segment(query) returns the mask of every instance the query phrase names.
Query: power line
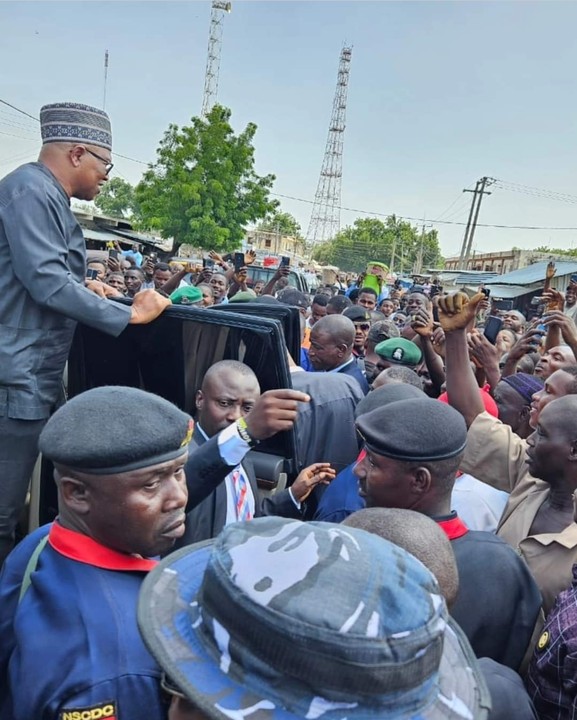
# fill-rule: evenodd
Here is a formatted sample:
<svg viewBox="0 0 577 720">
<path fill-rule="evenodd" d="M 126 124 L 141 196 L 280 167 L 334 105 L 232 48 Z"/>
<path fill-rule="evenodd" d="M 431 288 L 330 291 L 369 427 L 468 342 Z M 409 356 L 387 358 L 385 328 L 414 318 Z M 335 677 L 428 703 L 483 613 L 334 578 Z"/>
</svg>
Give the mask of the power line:
<svg viewBox="0 0 577 720">
<path fill-rule="evenodd" d="M 574 203 L 577 202 L 577 196 L 566 193 L 561 193 L 556 191 L 544 189 L 512 182 L 497 180 L 497 186 L 505 190 L 526 194 L 538 197 L 544 197 L 561 201 Z"/>
<path fill-rule="evenodd" d="M 453 202 L 449 206 L 448 208 L 439 215 L 439 219 L 443 219 L 443 216 L 447 215 L 452 208 L 461 201 L 461 206 L 468 205 L 468 199 L 463 197 L 462 193 L 459 193 Z M 455 210 L 451 215 L 453 215 L 457 212 L 459 212 L 464 208 L 460 207 L 460 208 Z"/>
<path fill-rule="evenodd" d="M 550 199 L 557 199 L 567 202 L 577 202 L 577 196 L 550 191 L 540 188 L 505 181 L 497 180 L 497 187 L 515 192 L 532 191 L 544 193 L 540 196 Z M 477 227 L 500 229 L 523 230 L 570 231 L 577 231 L 577 227 L 537 226 L 511 225 L 478 223 Z M 438 219 L 434 220 L 417 217 L 396 215 L 401 219 L 413 222 L 427 222 L 438 225 L 445 225 L 466 226 L 465 222 Z M 337 209 L 380 217 L 387 217 L 393 214 L 348 207 L 339 205 Z M 39 123 L 39 119 L 23 110 L 0 98 L 0 103 Z M 314 201 L 278 193 L 270 193 L 274 196 L 314 205 Z M 143 165 L 150 165 L 147 162 L 114 152 L 114 156 Z M 33 138 L 0 131 L 0 134 L 31 141 Z M 456 199 L 441 216 L 449 211 L 455 205 Z"/>
<path fill-rule="evenodd" d="M 382 217 L 389 217 L 394 214 L 400 219 L 414 222 L 447 225 L 466 226 L 467 223 L 455 221 L 441 220 L 419 217 L 403 216 L 396 213 L 386 213 L 342 206 L 339 206 L 340 210 L 348 211 L 368 215 Z M 557 227 L 510 225 L 497 224 L 477 223 L 477 227 L 483 227 L 501 229 L 532 230 L 567 231 L 577 231 L 577 227 Z M 278 193 L 270 193 L 274 196 L 293 200 L 310 204 L 314 204 L 314 201 Z"/>
<path fill-rule="evenodd" d="M 26 116 L 39 123 L 39 119 L 33 116 L 21 109 L 9 103 L 4 100 L 0 99 L 0 103 L 1 103 Z M 125 159 L 139 164 L 148 165 L 149 163 L 114 152 L 114 156 Z M 22 139 L 33 139 L 22 136 L 14 135 L 0 131 L 1 134 L 10 135 L 14 137 L 19 137 Z"/>
<path fill-rule="evenodd" d="M 123 155 L 119 153 L 113 152 L 112 154 L 116 157 L 122 158 L 139 164 L 145 165 L 149 165 L 149 163 L 148 162 L 136 159 Z"/>
<path fill-rule="evenodd" d="M 0 99 L 0 103 L 1 103 L 34 120 L 38 122 L 39 122 L 39 119 L 20 109 L 16 107 L 4 100 Z"/>
<path fill-rule="evenodd" d="M 0 131 L 0 134 L 21 139 L 25 139 L 24 140 L 37 142 L 38 138 L 27 137 L 25 136 L 7 132 L 3 131 Z"/>
</svg>

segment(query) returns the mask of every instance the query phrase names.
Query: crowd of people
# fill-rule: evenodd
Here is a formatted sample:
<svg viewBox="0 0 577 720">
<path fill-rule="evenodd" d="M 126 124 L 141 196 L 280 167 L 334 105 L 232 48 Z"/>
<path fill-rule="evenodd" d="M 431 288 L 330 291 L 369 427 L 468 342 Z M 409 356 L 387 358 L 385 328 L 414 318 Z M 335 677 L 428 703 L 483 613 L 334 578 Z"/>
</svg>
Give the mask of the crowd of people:
<svg viewBox="0 0 577 720">
<path fill-rule="evenodd" d="M 250 286 L 248 268 L 256 257 L 247 251 L 243 266 L 212 251 L 202 267 L 163 263 L 134 249 L 115 247 L 107 258 L 86 257 L 81 231 L 69 208 L 70 197 L 92 200 L 110 173 L 112 141 L 108 116 L 96 108 L 65 102 L 41 110 L 42 148 L 38 162 L 24 165 L 0 182 L 0 254 L 7 260 L 1 283 L 0 427 L 0 720 L 200 719 L 228 720 L 346 719 L 568 720 L 577 717 L 577 374 L 576 286 L 544 290 L 531 321 L 515 310 L 498 312 L 486 292 L 444 292 L 438 285 L 389 286 L 386 265 L 374 261 L 346 288 L 327 286 L 307 295 L 288 284 L 290 268 L 280 266 L 269 281 Z M 194 418 L 166 400 L 136 387 L 99 386 L 65 401 L 61 381 L 76 321 L 118 336 L 128 324 L 153 322 L 171 303 L 204 306 L 239 302 L 282 304 L 297 308 L 301 324 L 301 356 L 290 357 L 291 386 L 262 392 L 257 375 L 241 361 L 224 359 L 209 367 L 196 394 Z M 39 452 L 54 464 L 59 517 L 13 544 L 31 473 Z M 300 467 L 291 483 L 271 494 L 260 491 L 252 450 L 277 432 L 294 431 Z M 112 302 L 124 294 L 132 304 Z"/>
</svg>

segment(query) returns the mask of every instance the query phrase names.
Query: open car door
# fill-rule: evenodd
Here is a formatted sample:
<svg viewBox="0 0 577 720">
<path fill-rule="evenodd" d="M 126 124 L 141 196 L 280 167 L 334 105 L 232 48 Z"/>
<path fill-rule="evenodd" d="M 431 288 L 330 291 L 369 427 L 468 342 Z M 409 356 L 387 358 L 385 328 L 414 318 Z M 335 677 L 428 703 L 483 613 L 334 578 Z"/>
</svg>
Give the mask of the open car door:
<svg viewBox="0 0 577 720">
<path fill-rule="evenodd" d="M 252 316 L 277 319 L 282 325 L 286 346 L 296 364 L 300 364 L 301 335 L 300 316 L 299 308 L 276 303 L 270 303 L 244 302 L 242 303 L 229 303 L 225 305 L 213 305 L 208 308 L 209 311 L 228 312 L 239 313 Z"/>
<path fill-rule="evenodd" d="M 259 380 L 261 391 L 292 387 L 281 320 L 270 317 L 259 317 L 238 312 L 211 312 L 193 307 L 171 306 L 156 320 L 148 325 L 129 325 L 119 337 L 115 338 L 81 324 L 77 328 L 68 362 L 68 398 L 92 388 L 107 385 L 125 385 L 140 388 L 160 395 L 191 415 L 195 415 L 195 397 L 207 369 L 216 362 L 225 359 L 239 360 L 251 367 Z M 262 443 L 251 453 L 260 487 L 271 490 L 296 478 L 298 464 L 295 435 L 293 430 L 280 433 Z M 57 501 L 52 464 L 43 458 L 39 476 L 33 479 L 29 529 L 53 520 L 57 513 Z M 105 423 L 105 418 L 94 418 L 95 426 L 94 438 L 98 441 L 98 422 Z"/>
</svg>

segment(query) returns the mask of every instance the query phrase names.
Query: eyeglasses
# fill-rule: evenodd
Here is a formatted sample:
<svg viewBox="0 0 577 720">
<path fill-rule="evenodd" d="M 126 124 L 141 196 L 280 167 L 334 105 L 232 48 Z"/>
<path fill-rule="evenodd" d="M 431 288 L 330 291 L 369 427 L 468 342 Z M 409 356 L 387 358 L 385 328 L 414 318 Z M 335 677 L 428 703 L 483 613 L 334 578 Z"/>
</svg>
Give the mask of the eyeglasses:
<svg viewBox="0 0 577 720">
<path fill-rule="evenodd" d="M 86 152 L 99 160 L 104 164 L 106 173 L 108 175 L 114 166 L 114 164 L 96 153 L 85 147 Z"/>
<path fill-rule="evenodd" d="M 370 330 L 371 325 L 369 324 L 371 323 L 354 323 L 355 329 L 359 329 L 363 331 L 367 331 Z"/>
<path fill-rule="evenodd" d="M 168 675 L 164 672 L 162 672 L 160 681 L 161 689 L 169 695 L 178 697 L 186 700 L 187 698 L 180 688 L 175 685 Z"/>
</svg>

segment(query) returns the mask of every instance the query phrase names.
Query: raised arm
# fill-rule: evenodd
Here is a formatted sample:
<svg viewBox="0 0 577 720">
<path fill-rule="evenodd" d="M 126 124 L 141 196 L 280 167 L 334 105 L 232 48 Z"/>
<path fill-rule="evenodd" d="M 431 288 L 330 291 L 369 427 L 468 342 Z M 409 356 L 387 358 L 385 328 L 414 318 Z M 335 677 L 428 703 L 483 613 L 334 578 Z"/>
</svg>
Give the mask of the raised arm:
<svg viewBox="0 0 577 720">
<path fill-rule="evenodd" d="M 446 343 L 446 381 L 449 403 L 462 414 L 469 427 L 476 417 L 485 410 L 479 394 L 479 389 L 470 364 L 467 340 L 467 329 L 474 322 L 478 305 L 484 297 L 482 293 L 478 293 L 470 300 L 464 291 L 435 297 L 439 313 L 439 321 L 445 333 Z"/>
</svg>

